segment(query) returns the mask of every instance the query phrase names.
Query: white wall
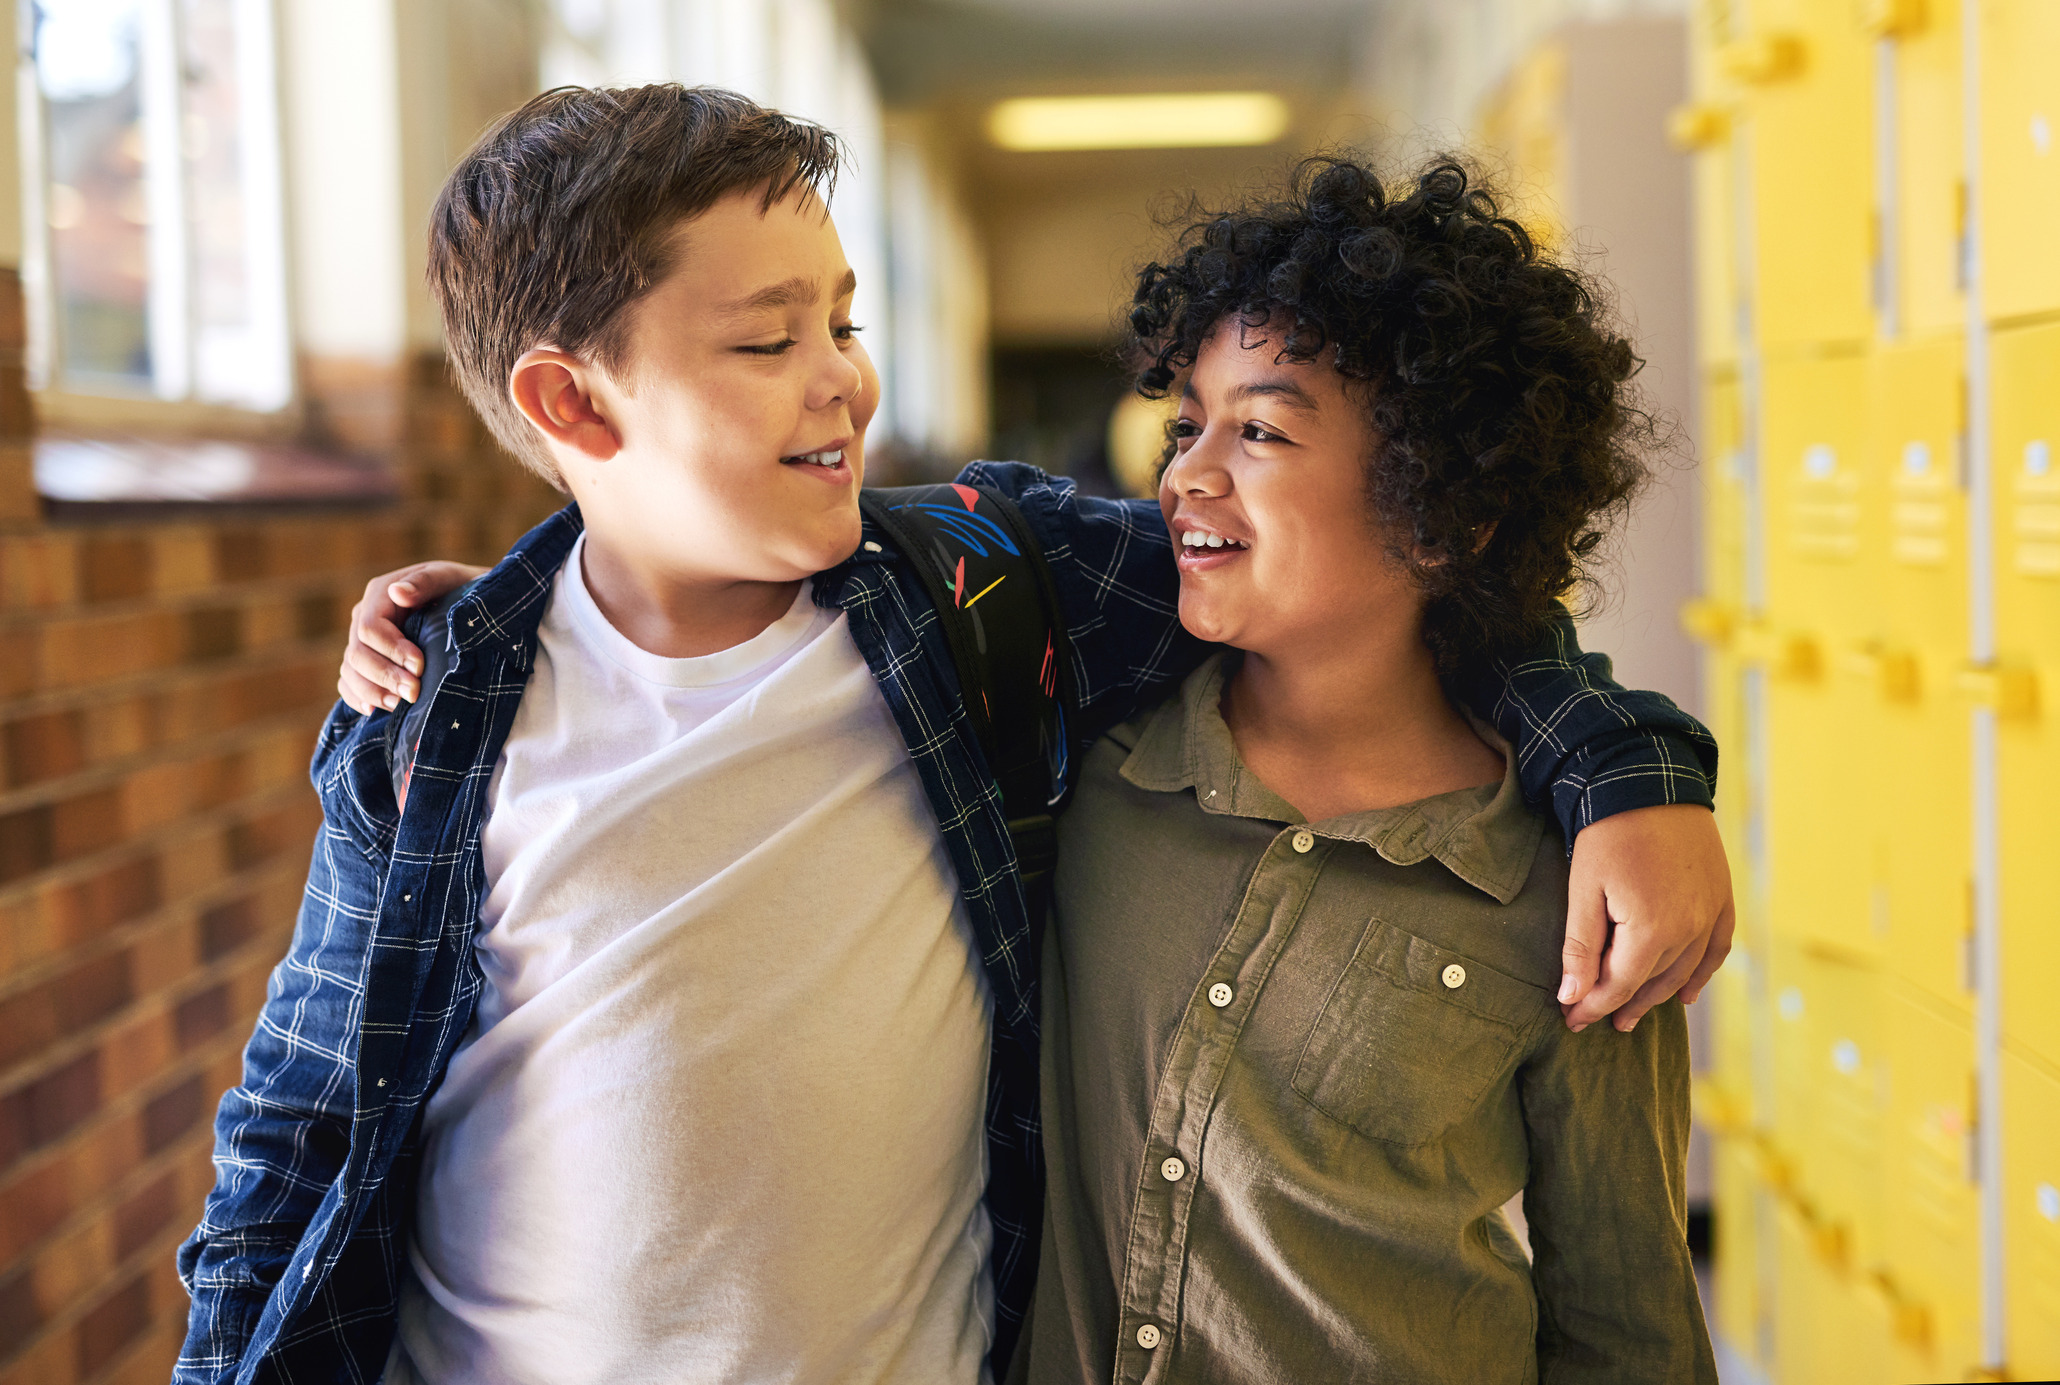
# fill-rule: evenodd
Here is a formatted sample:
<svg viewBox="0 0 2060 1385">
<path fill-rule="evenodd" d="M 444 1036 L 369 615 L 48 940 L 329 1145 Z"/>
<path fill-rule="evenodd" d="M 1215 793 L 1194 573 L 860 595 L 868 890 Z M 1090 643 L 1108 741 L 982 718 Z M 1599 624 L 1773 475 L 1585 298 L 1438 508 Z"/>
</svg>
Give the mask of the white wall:
<svg viewBox="0 0 2060 1385">
<path fill-rule="evenodd" d="M 1540 39 L 1561 25 L 1643 16 L 1682 16 L 1688 11 L 1688 0 L 1381 0 L 1374 7 L 1356 81 L 1369 111 L 1384 119 L 1399 138 L 1419 144 L 1463 142 L 1486 96 Z"/>
<path fill-rule="evenodd" d="M 927 127 L 917 118 L 903 118 L 890 129 L 885 143 L 890 234 L 890 290 L 895 331 L 883 420 L 893 437 L 917 453 L 952 459 L 966 458 L 985 446 L 989 429 L 988 339 L 988 274 L 980 237 L 953 180 L 940 165 Z"/>
<path fill-rule="evenodd" d="M 286 175 L 291 281 L 299 346 L 308 353 L 336 358 L 392 362 L 402 355 L 407 341 L 406 276 L 410 261 L 402 202 L 400 73 L 392 3 L 337 4 L 332 0 L 280 0 L 282 149 Z"/>
</svg>

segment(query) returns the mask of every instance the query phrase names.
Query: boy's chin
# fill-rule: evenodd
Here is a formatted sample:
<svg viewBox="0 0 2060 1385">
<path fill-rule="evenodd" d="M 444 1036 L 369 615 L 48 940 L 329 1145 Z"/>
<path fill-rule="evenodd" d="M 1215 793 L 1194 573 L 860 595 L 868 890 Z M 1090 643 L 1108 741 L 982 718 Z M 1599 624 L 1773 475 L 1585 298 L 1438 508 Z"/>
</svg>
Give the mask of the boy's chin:
<svg viewBox="0 0 2060 1385">
<path fill-rule="evenodd" d="M 864 535 L 855 492 L 850 503 L 815 526 L 795 547 L 804 551 L 802 561 L 812 563 L 809 573 L 823 571 L 849 559 L 858 549 Z"/>
</svg>

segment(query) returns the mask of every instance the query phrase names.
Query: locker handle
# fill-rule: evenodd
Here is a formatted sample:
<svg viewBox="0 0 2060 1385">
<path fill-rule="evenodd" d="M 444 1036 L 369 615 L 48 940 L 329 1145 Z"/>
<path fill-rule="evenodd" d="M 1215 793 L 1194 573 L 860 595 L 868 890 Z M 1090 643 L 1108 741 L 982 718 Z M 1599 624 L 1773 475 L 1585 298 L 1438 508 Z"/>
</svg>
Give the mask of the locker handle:
<svg viewBox="0 0 2060 1385">
<path fill-rule="evenodd" d="M 1730 133 L 1731 118 L 1728 110 L 1720 105 L 1708 102 L 1690 102 L 1674 108 L 1666 117 L 1665 130 L 1670 144 L 1680 152 L 1691 153 L 1713 147 L 1725 141 Z"/>
<path fill-rule="evenodd" d="M 1745 85 L 1765 85 L 1789 79 L 1800 74 L 1805 66 L 1806 48 L 1802 39 L 1795 34 L 1774 32 L 1762 34 L 1725 44 L 1717 50 L 1716 61 L 1720 70 L 1731 79 Z"/>
<path fill-rule="evenodd" d="M 1874 684 L 1883 700 L 1896 703 L 1915 703 L 1919 695 L 1919 663 L 1914 653 L 1867 643 L 1848 651 L 1839 663 L 1843 672 Z"/>
<path fill-rule="evenodd" d="M 1860 29 L 1869 37 L 1878 39 L 1907 37 L 1921 31 L 1925 25 L 1926 18 L 1924 0 L 1861 0 L 1858 6 Z"/>
<path fill-rule="evenodd" d="M 1955 680 L 1956 688 L 1969 702 L 1994 709 L 1999 718 L 2010 720 L 2028 720 L 2036 717 L 2038 710 L 2038 691 L 2036 673 L 2027 668 L 1984 666 L 1971 666 L 1961 669 Z"/>
<path fill-rule="evenodd" d="M 1765 665 L 1773 676 L 1794 681 L 1816 681 L 1823 671 L 1823 661 L 1817 641 L 1807 634 L 1776 631 L 1762 624 L 1753 623 L 1741 627 L 1735 640 L 1736 653 L 1744 662 Z"/>
<path fill-rule="evenodd" d="M 1730 643 L 1737 625 L 1736 612 L 1728 603 L 1709 598 L 1697 598 L 1684 603 L 1679 614 L 1682 627 L 1689 635 L 1700 643 L 1720 647 Z"/>
</svg>

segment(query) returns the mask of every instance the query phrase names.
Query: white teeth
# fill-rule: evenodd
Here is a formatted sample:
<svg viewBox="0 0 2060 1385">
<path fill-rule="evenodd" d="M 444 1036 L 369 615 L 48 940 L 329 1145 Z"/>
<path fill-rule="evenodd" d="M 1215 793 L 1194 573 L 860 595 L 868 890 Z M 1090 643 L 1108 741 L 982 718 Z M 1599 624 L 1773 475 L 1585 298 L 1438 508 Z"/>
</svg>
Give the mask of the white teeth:
<svg viewBox="0 0 2060 1385">
<path fill-rule="evenodd" d="M 1210 548 L 1221 548 L 1225 542 L 1222 536 L 1210 534 L 1207 541 Z"/>
<path fill-rule="evenodd" d="M 1189 549 L 1207 548 L 1218 549 L 1227 547 L 1240 549 L 1248 546 L 1238 541 L 1230 540 L 1219 534 L 1206 533 L 1196 530 L 1182 531 L 1180 538 L 1183 547 Z"/>
<path fill-rule="evenodd" d="M 833 467 L 841 463 L 844 455 L 842 449 L 795 455 L 784 460 L 796 463 L 811 464 L 826 467 Z"/>
</svg>

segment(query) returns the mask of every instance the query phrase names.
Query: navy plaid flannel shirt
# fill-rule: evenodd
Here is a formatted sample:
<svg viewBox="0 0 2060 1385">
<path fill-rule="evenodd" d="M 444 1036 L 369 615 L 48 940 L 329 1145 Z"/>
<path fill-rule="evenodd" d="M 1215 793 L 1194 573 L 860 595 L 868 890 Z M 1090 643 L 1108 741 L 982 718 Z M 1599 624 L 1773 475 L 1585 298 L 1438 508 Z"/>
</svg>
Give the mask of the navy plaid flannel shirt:
<svg viewBox="0 0 2060 1385">
<path fill-rule="evenodd" d="M 432 697 L 403 816 L 395 805 L 389 764 L 398 718 L 335 708 L 319 740 L 311 770 L 325 813 L 295 934 L 246 1051 L 243 1082 L 224 1096 L 217 1119 L 216 1184 L 178 1266 L 194 1303 L 174 1382 L 376 1381 L 390 1347 L 419 1159 L 419 1117 L 469 1023 L 483 981 L 471 948 L 484 881 L 480 853 L 486 786 L 526 684 L 552 579 L 580 530 L 571 508 L 539 525 L 451 609 L 452 666 Z M 1000 1379 L 1029 1302 L 1041 1226 L 1042 1162 L 1037 1096 L 1038 944 L 1019 883 L 1001 804 L 962 704 L 942 627 L 916 578 L 869 524 L 859 553 L 816 579 L 816 601 L 848 612 L 853 637 L 879 683 L 934 807 L 981 950 L 994 1007 L 987 1120 L 998 1327 L 993 1360 Z M 960 478 L 1013 496 L 1037 533 L 1054 576 L 1073 648 L 1078 749 L 1155 699 L 1208 652 L 1177 624 L 1177 579 L 1164 526 L 1154 504 L 1097 500 L 1021 464 L 977 463 Z M 1531 658 L 1479 672 L 1459 692 L 1517 746 L 1526 796 L 1552 806 L 1567 832 L 1608 813 L 1661 803 L 1709 803 L 1717 750 L 1705 730 L 1664 698 L 1614 686 L 1604 657 L 1579 653 L 1568 621 Z"/>
</svg>

